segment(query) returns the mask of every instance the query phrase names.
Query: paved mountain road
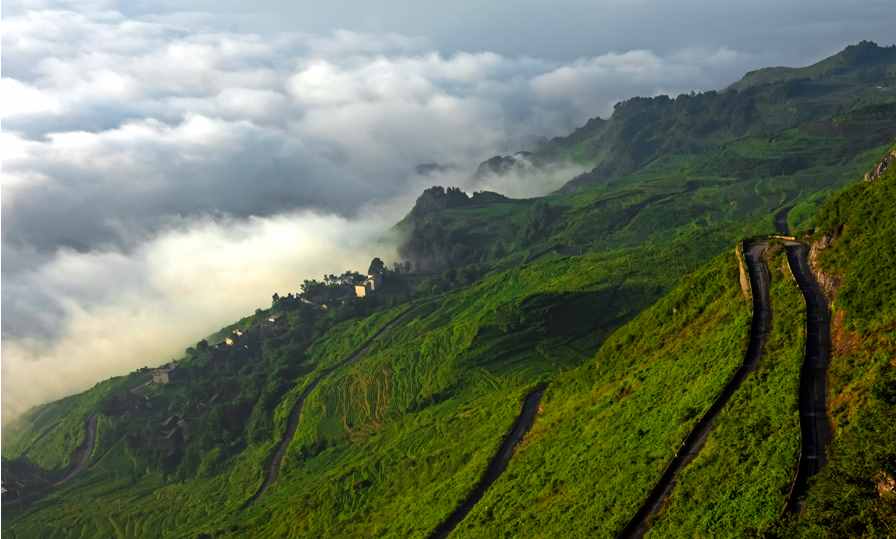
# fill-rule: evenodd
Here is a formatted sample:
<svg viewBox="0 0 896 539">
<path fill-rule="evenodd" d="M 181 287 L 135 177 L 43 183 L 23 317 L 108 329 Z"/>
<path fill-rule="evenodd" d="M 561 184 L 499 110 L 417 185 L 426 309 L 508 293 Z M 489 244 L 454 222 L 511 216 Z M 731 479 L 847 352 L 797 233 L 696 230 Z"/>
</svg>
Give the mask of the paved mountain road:
<svg viewBox="0 0 896 539">
<path fill-rule="evenodd" d="M 474 488 L 453 512 L 430 534 L 430 539 L 442 539 L 448 536 L 453 530 L 467 515 L 499 476 L 504 472 L 513 454 L 513 450 L 531 428 L 538 410 L 538 406 L 546 388 L 543 384 L 531 392 L 524 399 L 521 411 L 509 430 L 497 452 L 492 458 L 484 474 Z"/>
<path fill-rule="evenodd" d="M 694 459 L 704 445 L 718 415 L 749 373 L 755 369 L 758 364 L 770 329 L 771 315 L 769 292 L 769 273 L 762 255 L 768 246 L 766 241 L 745 242 L 744 251 L 749 274 L 752 293 L 753 311 L 748 347 L 743 362 L 710 407 L 693 428 L 636 514 L 619 535 L 623 538 L 640 538 L 646 533 L 652 517 L 657 513 L 672 490 L 678 473 Z"/>
<path fill-rule="evenodd" d="M 830 313 L 827 300 L 812 271 L 808 259 L 809 248 L 805 243 L 797 241 L 785 241 L 785 247 L 790 268 L 804 297 L 806 308 L 806 344 L 804 360 L 800 375 L 799 402 L 801 437 L 801 451 L 797 474 L 787 502 L 787 510 L 793 512 L 800 511 L 801 501 L 808 488 L 808 479 L 817 473 L 826 462 L 825 448 L 831 439 L 830 422 L 827 411 L 827 370 L 830 360 L 831 349 L 830 330 Z M 786 216 L 790 208 L 783 208 L 775 216 L 776 229 L 783 235 L 790 234 Z"/>
</svg>

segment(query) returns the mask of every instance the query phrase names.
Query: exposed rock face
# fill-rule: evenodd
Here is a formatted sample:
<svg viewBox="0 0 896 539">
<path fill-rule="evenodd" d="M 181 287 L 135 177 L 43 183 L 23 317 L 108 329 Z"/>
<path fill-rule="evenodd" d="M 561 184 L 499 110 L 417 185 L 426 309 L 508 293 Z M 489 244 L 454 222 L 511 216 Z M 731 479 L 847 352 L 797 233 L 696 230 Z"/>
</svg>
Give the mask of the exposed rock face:
<svg viewBox="0 0 896 539">
<path fill-rule="evenodd" d="M 445 188 L 441 186 L 434 186 L 427 189 L 420 195 L 411 211 L 411 215 L 417 217 L 447 209 L 469 205 L 471 199 L 460 188 L 454 187 Z"/>
<path fill-rule="evenodd" d="M 819 265 L 819 259 L 821 252 L 830 247 L 842 233 L 843 224 L 833 231 L 825 234 L 810 245 L 809 261 L 819 283 L 830 300 L 834 299 L 840 280 L 837 276 L 825 273 Z M 896 166 L 896 148 L 892 148 L 864 177 L 865 182 L 875 182 L 892 166 Z"/>
<path fill-rule="evenodd" d="M 745 268 L 742 244 L 740 242 L 735 249 L 735 255 L 738 262 L 739 274 L 739 281 L 743 297 L 749 301 L 751 298 L 750 282 Z"/>
<path fill-rule="evenodd" d="M 867 182 L 872 182 L 880 178 L 886 170 L 896 162 L 896 149 L 893 149 L 881 159 L 873 169 L 865 174 L 864 179 Z"/>
<path fill-rule="evenodd" d="M 835 298 L 837 289 L 840 284 L 840 278 L 834 275 L 826 273 L 821 269 L 819 262 L 820 253 L 831 246 L 839 234 L 839 229 L 833 234 L 826 234 L 814 242 L 810 245 L 809 262 L 818 282 L 825 294 L 832 303 Z"/>
<path fill-rule="evenodd" d="M 522 151 L 512 155 L 500 156 L 502 155 L 495 156 L 480 164 L 473 178 L 481 179 L 490 175 L 501 175 L 513 172 L 522 172 L 536 168 L 532 160 L 533 153 Z"/>
</svg>

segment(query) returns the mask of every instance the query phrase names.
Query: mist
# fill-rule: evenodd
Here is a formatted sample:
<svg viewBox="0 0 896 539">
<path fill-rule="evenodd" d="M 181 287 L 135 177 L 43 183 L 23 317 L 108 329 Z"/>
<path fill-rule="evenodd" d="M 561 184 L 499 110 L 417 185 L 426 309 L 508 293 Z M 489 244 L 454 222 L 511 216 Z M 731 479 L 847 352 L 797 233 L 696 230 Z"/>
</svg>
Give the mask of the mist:
<svg viewBox="0 0 896 539">
<path fill-rule="evenodd" d="M 34 405 L 86 389 L 103 379 L 179 357 L 183 349 L 226 324 L 270 304 L 271 294 L 295 291 L 303 280 L 349 269 L 364 270 L 373 256 L 394 261 L 396 246 L 384 243 L 385 231 L 404 216 L 422 190 L 432 185 L 458 186 L 468 191 L 491 190 L 513 197 L 534 197 L 550 192 L 584 170 L 571 164 L 473 180 L 477 164 L 492 156 L 531 148 L 536 140 L 565 134 L 595 116 L 608 116 L 615 102 L 628 97 L 725 87 L 745 71 L 767 64 L 775 51 L 748 49 L 719 40 L 702 44 L 680 38 L 644 45 L 596 46 L 560 56 L 474 44 L 467 49 L 416 33 L 418 25 L 380 30 L 348 17 L 341 26 L 281 28 L 282 24 L 238 24 L 234 21 L 270 21 L 270 15 L 217 11 L 211 3 L 189 13 L 176 6 L 111 1 L 20 0 L 6 3 L 2 21 L 3 109 L 2 158 L 2 414 L 4 423 Z M 446 165 L 442 172 L 425 175 L 414 173 L 422 162 Z"/>
</svg>

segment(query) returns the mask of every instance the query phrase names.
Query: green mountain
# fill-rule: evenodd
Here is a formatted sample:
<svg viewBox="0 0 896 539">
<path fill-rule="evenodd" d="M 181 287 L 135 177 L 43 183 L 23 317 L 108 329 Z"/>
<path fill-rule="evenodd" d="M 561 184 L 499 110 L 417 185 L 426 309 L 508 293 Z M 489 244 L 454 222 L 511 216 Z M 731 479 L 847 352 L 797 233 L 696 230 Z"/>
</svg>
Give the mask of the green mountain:
<svg viewBox="0 0 896 539">
<path fill-rule="evenodd" d="M 896 93 L 896 46 L 880 47 L 870 42 L 862 42 L 812 66 L 801 68 L 769 68 L 752 72 L 725 90 L 649 98 L 637 97 L 618 103 L 609 119 L 594 118 L 568 136 L 554 139 L 525 154 L 524 162 L 544 166 L 552 162 L 569 160 L 591 167 L 590 171 L 569 182 L 562 190 L 573 191 L 596 184 L 625 182 L 629 176 L 648 166 L 663 169 L 688 168 L 689 174 L 719 174 L 738 177 L 761 174 L 773 177 L 789 175 L 808 166 L 839 160 L 854 153 L 880 137 L 892 137 L 893 103 Z M 515 156 L 499 156 L 484 163 L 479 170 L 500 173 L 514 169 Z"/>
<path fill-rule="evenodd" d="M 826 85 L 847 87 L 856 82 L 864 82 L 875 83 L 874 89 L 893 88 L 886 82 L 894 77 L 893 65 L 896 60 L 896 46 L 880 47 L 873 42 L 863 41 L 857 44 L 849 46 L 839 53 L 810 66 L 801 68 L 781 67 L 766 68 L 750 72 L 729 88 L 739 91 L 763 85 L 800 81 L 822 83 Z"/>
<path fill-rule="evenodd" d="M 527 200 L 436 187 L 426 191 L 397 226 L 404 262 L 391 269 L 370 265 L 377 283 L 355 298 L 366 277 L 351 271 L 309 282 L 186 351 L 165 369 L 144 369 L 100 383 L 83 393 L 37 407 L 3 430 L 3 533 L 12 537 L 234 537 L 615 536 L 636 529 L 651 535 L 888 536 L 896 525 L 896 327 L 895 166 L 896 95 L 883 91 L 894 79 L 893 49 L 862 43 L 798 74 L 751 74 L 729 90 L 675 98 L 632 99 L 569 135 L 519 157 L 535 168 L 566 158 L 591 163 L 594 169 L 554 194 Z M 810 316 L 803 274 L 814 274 L 830 299 L 830 358 L 825 368 L 809 372 L 828 383 L 820 416 L 806 413 L 806 351 L 825 318 Z M 830 417 L 831 439 L 820 439 L 825 465 L 810 470 L 812 417 Z M 516 165 L 505 158 L 480 167 L 480 174 L 505 173 Z M 770 236 L 778 224 L 797 230 L 797 239 Z"/>
</svg>

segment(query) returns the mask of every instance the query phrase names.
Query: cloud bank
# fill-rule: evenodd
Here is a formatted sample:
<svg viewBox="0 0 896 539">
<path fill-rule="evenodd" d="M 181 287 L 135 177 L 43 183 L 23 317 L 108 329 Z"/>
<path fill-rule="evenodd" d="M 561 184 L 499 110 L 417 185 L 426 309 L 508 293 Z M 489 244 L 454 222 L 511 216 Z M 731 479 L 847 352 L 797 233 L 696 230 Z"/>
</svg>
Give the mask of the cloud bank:
<svg viewBox="0 0 896 539">
<path fill-rule="evenodd" d="M 485 50 L 441 52 L 428 38 L 391 31 L 254 31 L 236 26 L 233 18 L 210 5 L 190 13 L 138 3 L 46 1 L 9 2 L 2 23 L 3 166 L 2 185 L 2 384 L 4 421 L 34 405 L 87 387 L 103 378 L 169 360 L 198 338 L 270 301 L 271 293 L 295 290 L 302 279 L 366 265 L 371 257 L 392 254 L 371 241 L 403 215 L 421 189 L 435 183 L 492 189 L 514 196 L 536 196 L 558 187 L 580 170 L 563 167 L 536 177 L 492 178 L 476 185 L 470 177 L 478 162 L 495 154 L 524 148 L 540 137 L 562 135 L 594 115 L 606 115 L 620 98 L 719 87 L 759 60 L 755 54 L 722 47 L 685 44 L 661 51 L 634 48 L 563 60 Z M 419 177 L 414 166 L 432 162 L 455 165 L 457 173 Z"/>
</svg>

